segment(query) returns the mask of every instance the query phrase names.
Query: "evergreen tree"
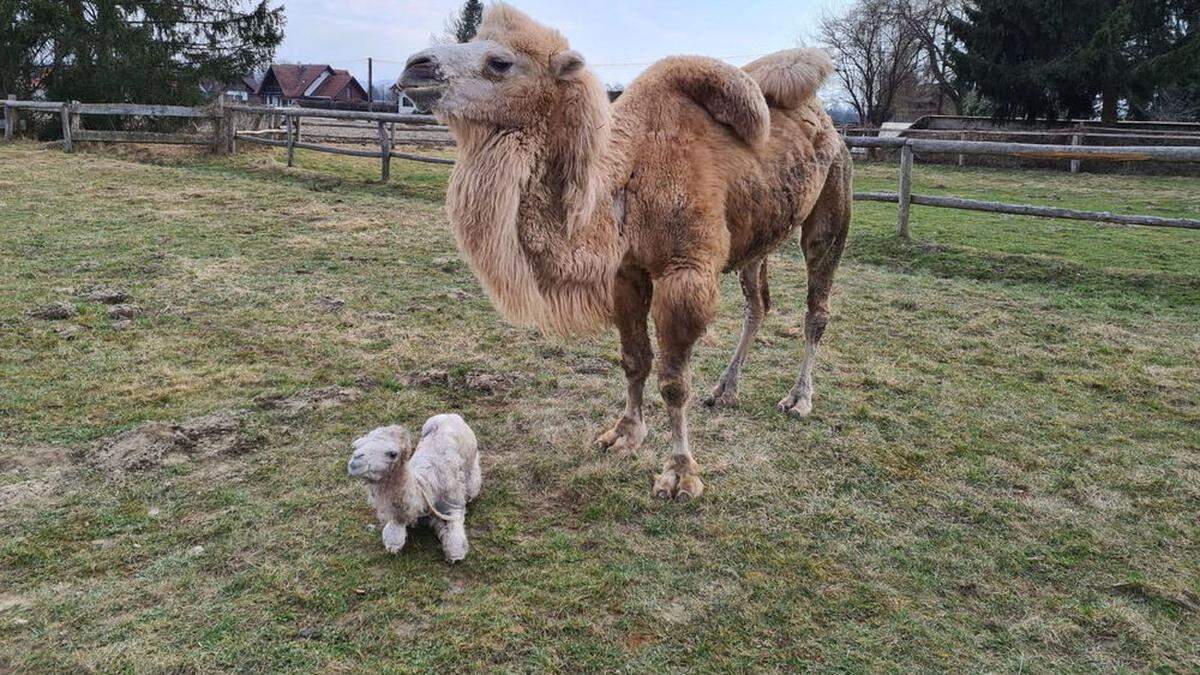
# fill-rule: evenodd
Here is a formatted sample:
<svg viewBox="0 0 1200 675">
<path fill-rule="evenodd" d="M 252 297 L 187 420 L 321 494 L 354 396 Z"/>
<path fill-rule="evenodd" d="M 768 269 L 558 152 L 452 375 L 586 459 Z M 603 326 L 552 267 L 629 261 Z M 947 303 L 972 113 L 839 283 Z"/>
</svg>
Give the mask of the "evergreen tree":
<svg viewBox="0 0 1200 675">
<path fill-rule="evenodd" d="M 255 67 L 270 60 L 283 37 L 284 16 L 282 8 L 271 9 L 264 0 L 29 0 L 0 0 L 0 92 L 26 97 L 37 89 L 45 89 L 47 99 L 92 102 L 195 103 L 201 98 L 200 83 L 207 80 L 229 83 L 253 71 Z"/>
<path fill-rule="evenodd" d="M 448 23 L 447 32 L 457 43 L 464 43 L 470 41 L 475 35 L 482 20 L 483 10 L 483 4 L 481 0 L 466 0 L 457 17 L 452 17 Z"/>
<path fill-rule="evenodd" d="M 992 102 L 997 116 L 1034 118 L 1091 117 L 1095 98 L 1095 77 L 1076 56 L 1090 40 L 1097 25 L 1095 17 L 1105 11 L 1099 5 L 1109 5 L 1115 0 L 1062 0 L 1051 3 L 1044 0 L 972 0 L 964 8 L 962 17 L 951 17 L 949 29 L 960 45 L 950 55 L 952 66 L 962 82 L 972 87 Z"/>
<path fill-rule="evenodd" d="M 951 18 L 949 28 L 960 45 L 951 55 L 952 65 L 959 77 L 992 103 L 998 117 L 1093 117 L 1098 99 L 1103 120 L 1117 121 L 1124 100 L 1130 115 L 1138 116 L 1159 97 L 1163 85 L 1184 89 L 1184 98 L 1197 83 L 1200 66 L 1200 0 L 970 0 L 962 16 Z"/>
</svg>

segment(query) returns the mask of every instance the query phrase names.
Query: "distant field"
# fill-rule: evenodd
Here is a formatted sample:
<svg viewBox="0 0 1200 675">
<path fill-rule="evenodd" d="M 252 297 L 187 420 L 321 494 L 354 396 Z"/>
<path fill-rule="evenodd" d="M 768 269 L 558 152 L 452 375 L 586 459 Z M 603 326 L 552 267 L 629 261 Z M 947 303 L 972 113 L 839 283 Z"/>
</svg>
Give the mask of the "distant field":
<svg viewBox="0 0 1200 675">
<path fill-rule="evenodd" d="M 67 156 L 28 142 L 0 146 L 0 671 L 209 671 L 706 670 L 1197 671 L 1200 658 L 1200 232 L 1130 228 L 914 208 L 912 245 L 895 240 L 893 205 L 859 203 L 818 370 L 814 417 L 798 422 L 773 410 L 798 370 L 804 295 L 803 261 L 793 244 L 771 266 L 773 311 L 747 366 L 738 410 L 715 412 L 693 405 L 693 440 L 709 489 L 694 504 L 664 504 L 650 498 L 650 479 L 668 445 L 664 409 L 651 386 L 648 442 L 637 456 L 610 456 L 589 442 L 617 414 L 625 392 L 613 333 L 568 343 L 502 325 L 456 252 L 442 211 L 446 168 L 395 162 L 390 185 L 378 184 L 378 163 L 299 151 L 293 171 L 281 165 L 281 153 L 248 151 L 229 158 L 137 149 Z M 401 556 L 385 554 L 359 488 L 344 475 L 351 438 L 393 421 L 415 428 L 431 413 L 460 411 L 481 436 L 485 491 L 467 518 L 472 552 L 462 565 L 445 566 L 432 534 L 415 532 Z M 916 192 L 1161 215 L 1200 215 L 1200 180 L 918 166 Z M 718 321 L 697 352 L 693 389 L 702 395 L 720 374 L 740 328 L 740 291 L 731 277 Z M 894 165 L 861 164 L 858 190 L 894 190 Z M 124 290 L 130 319 L 88 295 L 96 286 Z M 146 446 L 119 434 L 155 421 L 176 423 Z M 57 301 L 78 312 L 58 321 L 28 313 Z"/>
</svg>

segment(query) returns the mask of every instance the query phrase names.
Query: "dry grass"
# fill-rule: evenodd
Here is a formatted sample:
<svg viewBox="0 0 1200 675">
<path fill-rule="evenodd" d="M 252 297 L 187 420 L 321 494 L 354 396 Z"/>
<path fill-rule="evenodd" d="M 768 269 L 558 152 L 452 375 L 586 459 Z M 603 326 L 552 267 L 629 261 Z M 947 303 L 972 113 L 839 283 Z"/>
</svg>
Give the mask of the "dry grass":
<svg viewBox="0 0 1200 675">
<path fill-rule="evenodd" d="M 666 446 L 664 410 L 650 395 L 651 438 L 637 456 L 607 456 L 588 441 L 619 409 L 623 388 L 612 334 L 566 344 L 502 325 L 453 249 L 440 204 L 445 170 L 397 162 L 390 187 L 376 184 L 374 163 L 300 153 L 300 169 L 280 168 L 277 153 L 246 153 L 231 159 L 186 155 L 60 155 L 26 143 L 0 146 L 0 508 L 0 670 L 599 670 L 603 669 L 1070 670 L 1196 670 L 1200 640 L 1200 280 L 1197 233 L 1130 229 L 916 209 L 913 246 L 895 243 L 892 206 L 860 205 L 818 374 L 815 416 L 800 423 L 772 409 L 795 375 L 804 291 L 799 251 L 789 247 L 772 266 L 774 311 L 748 365 L 740 410 L 693 412 L 695 442 L 710 490 L 696 504 L 661 504 L 649 498 L 650 476 Z M 468 517 L 473 551 L 464 565 L 445 567 L 432 536 L 418 533 L 398 558 L 383 552 L 361 493 L 343 474 L 349 439 L 391 421 L 416 426 L 431 413 L 454 409 L 476 426 L 485 456 L 485 493 Z M 1100 177 L 920 167 L 917 190 L 1167 214 L 1200 212 L 1197 179 Z M 248 409 L 240 454 L 183 457 L 162 467 L 122 473 L 90 464 L 98 441 L 148 421 L 179 421 L 228 409 Z M 740 313 L 736 283 L 726 280 L 722 315 L 696 358 L 696 390 L 712 385 L 736 339 Z M 126 289 L 145 312 L 126 326 L 77 294 L 94 283 Z M 340 406 L 294 408 L 269 401 L 332 384 L 363 391 Z M 56 299 L 75 303 L 80 314 L 59 323 L 30 318 L 27 309 Z M 892 167 L 863 165 L 860 189 L 888 188 Z"/>
</svg>

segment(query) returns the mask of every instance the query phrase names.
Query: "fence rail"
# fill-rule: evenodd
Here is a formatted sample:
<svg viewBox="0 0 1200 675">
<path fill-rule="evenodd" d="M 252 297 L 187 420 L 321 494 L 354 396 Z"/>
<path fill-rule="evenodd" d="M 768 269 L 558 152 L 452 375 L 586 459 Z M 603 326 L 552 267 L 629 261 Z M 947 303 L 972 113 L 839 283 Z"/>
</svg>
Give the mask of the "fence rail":
<svg viewBox="0 0 1200 675">
<path fill-rule="evenodd" d="M 849 147 L 901 149 L 899 189 L 897 193 L 856 193 L 855 200 L 898 203 L 897 232 L 901 238 L 910 239 L 909 223 L 912 204 L 943 208 L 1132 225 L 1200 229 L 1200 220 L 1187 218 L 1168 218 L 1152 216 L 1076 210 L 1020 204 L 1013 204 L 917 194 L 912 193 L 912 175 L 915 153 L 919 152 L 1069 159 L 1087 159 L 1095 161 L 1141 161 L 1200 162 L 1200 147 L 1122 146 L 1058 146 L 1054 145 L 848 136 L 843 139 Z"/>
<path fill-rule="evenodd" d="M 206 145 L 232 153 L 240 142 L 286 148 L 288 166 L 294 166 L 296 149 L 381 160 L 381 180 L 388 181 L 392 158 L 452 166 L 455 160 L 394 151 L 388 126 L 444 132 L 433 116 L 380 112 L 244 105 L 225 102 L 218 106 L 193 108 L 181 106 L 127 104 L 91 104 L 31 101 L 18 101 L 10 96 L 4 103 L 4 139 L 9 140 L 15 132 L 17 111 L 62 115 L 64 150 L 70 152 L 74 141 L 193 144 Z M 897 230 L 900 237 L 908 239 L 912 205 L 1009 214 L 1157 227 L 1200 229 L 1200 220 L 1194 219 L 1087 211 L 1022 204 L 1012 204 L 913 193 L 913 168 L 917 153 L 1001 156 L 1023 158 L 1072 160 L 1072 170 L 1078 170 L 1078 161 L 1133 161 L 1200 162 L 1200 146 L 1087 146 L 1079 144 L 1080 137 L 1096 135 L 1084 129 L 1071 129 L 1072 145 L 1062 145 L 901 137 L 855 136 L 861 130 L 850 129 L 843 139 L 848 147 L 900 150 L 900 179 L 897 193 L 856 193 L 853 199 L 898 204 Z M 101 131 L 80 129 L 79 118 L 85 115 L 115 115 L 212 119 L 215 127 L 214 134 L 180 134 L 134 131 Z M 376 131 L 379 150 L 361 150 L 302 141 L 301 122 L 305 117 L 372 123 L 354 127 Z M 244 115 L 270 116 L 283 121 L 283 129 L 243 130 L 239 128 Z M 980 134 L 975 130 L 935 131 L 939 133 Z M 1113 134 L 1127 138 L 1148 138 L 1147 134 Z M 1026 134 L 1066 135 L 1053 132 L 1019 132 Z M 283 133 L 284 139 L 263 137 Z"/>
</svg>

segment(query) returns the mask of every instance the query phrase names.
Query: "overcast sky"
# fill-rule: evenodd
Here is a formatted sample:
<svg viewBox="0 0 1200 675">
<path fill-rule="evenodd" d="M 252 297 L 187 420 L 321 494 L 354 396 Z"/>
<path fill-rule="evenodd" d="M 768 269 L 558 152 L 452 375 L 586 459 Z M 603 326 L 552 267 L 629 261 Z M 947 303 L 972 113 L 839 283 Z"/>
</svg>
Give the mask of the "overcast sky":
<svg viewBox="0 0 1200 675">
<path fill-rule="evenodd" d="M 815 23 L 823 11 L 845 5 L 850 0 L 659 0 L 651 3 L 634 0 L 514 0 L 509 3 L 565 33 L 573 48 L 581 52 L 605 83 L 629 83 L 647 63 L 670 54 L 700 54 L 728 58 L 731 63 L 742 65 L 754 56 L 798 45 L 812 36 Z M 442 33 L 446 18 L 458 10 L 462 0 L 284 0 L 288 22 L 285 39 L 277 53 L 277 61 L 325 63 L 352 71 L 366 87 L 366 57 L 376 58 L 375 81 L 394 80 L 408 55 L 429 45 L 433 35 Z"/>
</svg>

